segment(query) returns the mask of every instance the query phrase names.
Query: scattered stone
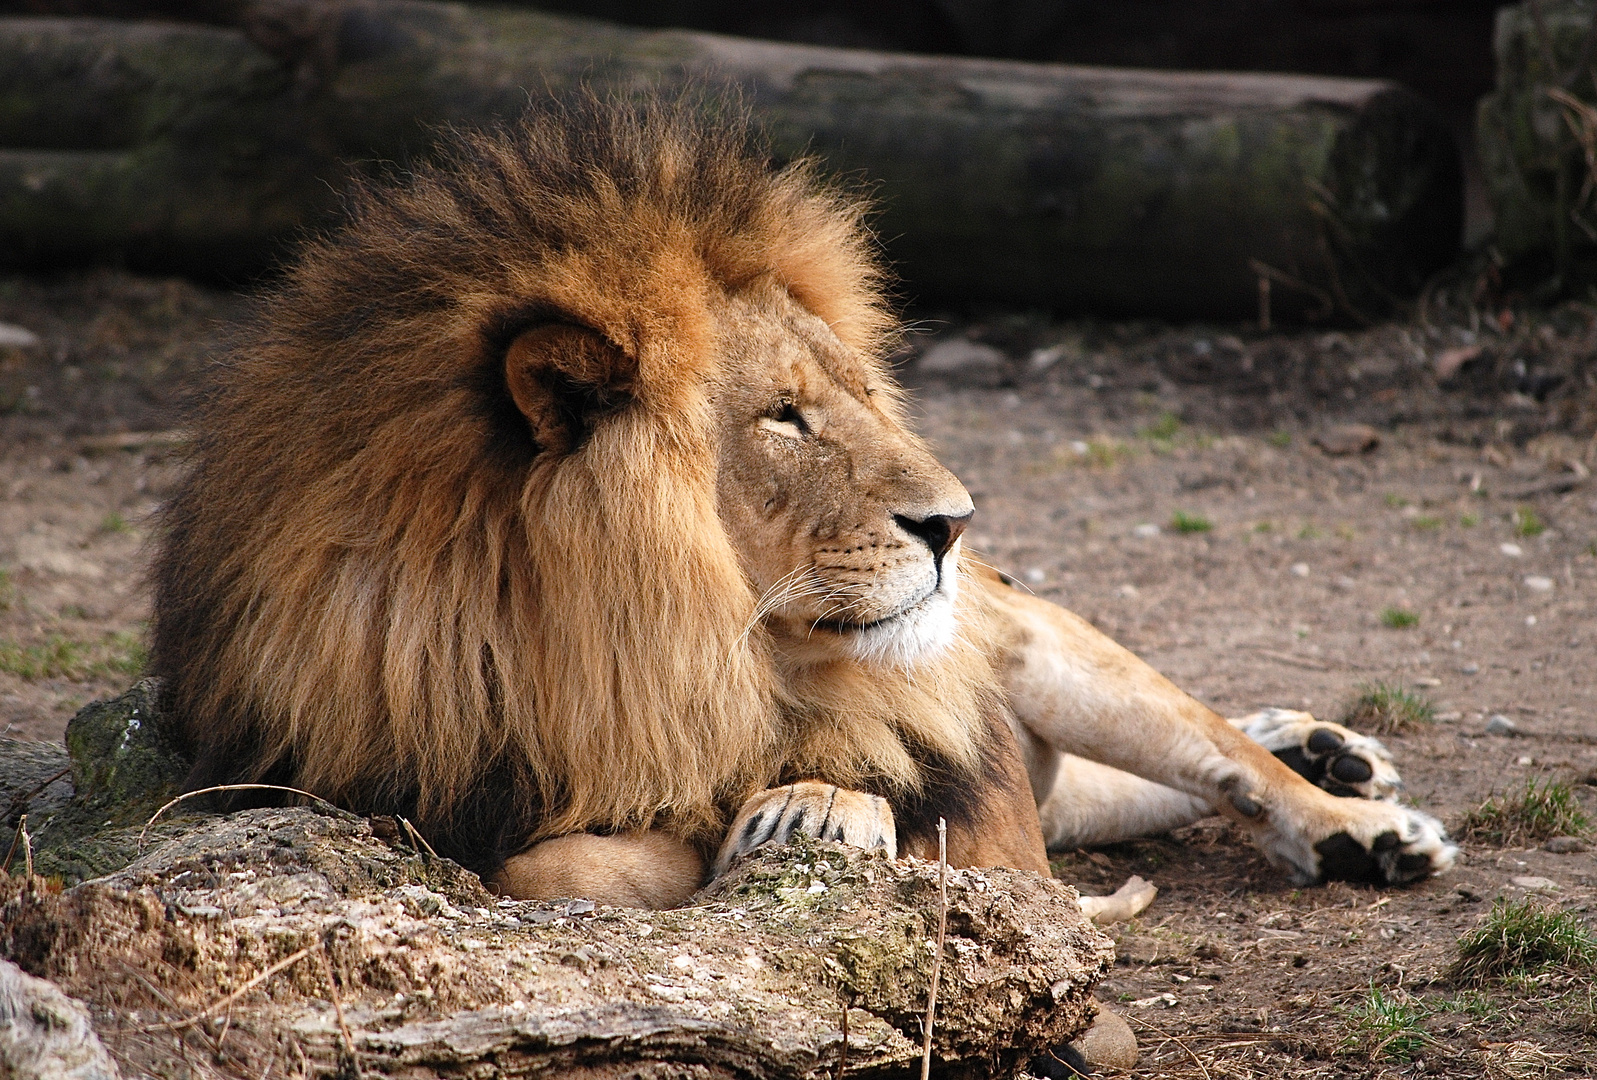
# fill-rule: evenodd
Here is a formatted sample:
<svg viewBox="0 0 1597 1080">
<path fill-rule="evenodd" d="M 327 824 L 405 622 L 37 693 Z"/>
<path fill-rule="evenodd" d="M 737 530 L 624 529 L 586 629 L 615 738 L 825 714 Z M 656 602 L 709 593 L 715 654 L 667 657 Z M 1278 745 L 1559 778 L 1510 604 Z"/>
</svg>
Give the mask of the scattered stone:
<svg viewBox="0 0 1597 1080">
<path fill-rule="evenodd" d="M 1479 345 L 1471 345 L 1451 348 L 1444 350 L 1436 356 L 1433 362 L 1433 369 L 1438 382 L 1444 382 L 1452 378 L 1466 365 L 1480 356 L 1483 348 Z"/>
<path fill-rule="evenodd" d="M 1588 850 L 1589 845 L 1583 840 L 1573 836 L 1564 835 L 1551 838 L 1543 845 L 1544 850 L 1556 854 L 1571 854 L 1580 853 Z"/>
<path fill-rule="evenodd" d="M 1441 686 L 1441 679 L 1433 677 L 1421 677 L 1413 680 L 1413 686 L 1424 688 L 1436 688 Z"/>
<path fill-rule="evenodd" d="M 1367 424 L 1350 424 L 1330 427 L 1316 435 L 1312 441 L 1326 453 L 1335 456 L 1345 456 L 1370 451 L 1380 445 L 1380 434 Z"/>
<path fill-rule="evenodd" d="M 1536 760 L 1533 756 L 1527 755 L 1522 755 L 1516 759 L 1516 764 L 1520 766 L 1531 766 L 1536 764 Z"/>
<path fill-rule="evenodd" d="M 1357 581 L 1349 576 L 1343 575 L 1335 579 L 1332 583 L 1334 587 L 1340 591 L 1352 591 L 1357 585 Z"/>
<path fill-rule="evenodd" d="M 1027 582 L 1034 585 L 1043 583 L 1046 577 L 1045 571 L 1040 568 L 1033 567 L 1027 569 L 1024 573 L 1024 577 Z"/>
<path fill-rule="evenodd" d="M 1299 562 L 1291 565 L 1290 572 L 1293 576 L 1302 578 L 1309 576 L 1310 569 L 1307 563 Z"/>
<path fill-rule="evenodd" d="M 1463 712 L 1454 710 L 1437 713 L 1434 719 L 1439 723 L 1455 723 L 1461 720 L 1463 716 Z"/>
<path fill-rule="evenodd" d="M 968 375 L 989 375 L 1007 367 L 1007 358 L 1003 352 L 992 346 L 962 338 L 956 338 L 938 342 L 927 349 L 920 358 L 918 368 L 923 374 L 956 378 Z"/>
<path fill-rule="evenodd" d="M 1116 590 L 1118 595 L 1127 598 L 1132 598 L 1138 596 L 1138 589 L 1133 585 L 1128 583 L 1122 585 Z"/>
<path fill-rule="evenodd" d="M 1517 726 L 1515 722 L 1503 714 L 1493 714 L 1488 719 L 1485 726 L 1486 733 L 1492 735 L 1509 736 L 1517 733 Z"/>
<path fill-rule="evenodd" d="M 1527 615 L 1525 618 L 1525 624 L 1528 628 L 1536 625 L 1538 621 L 1537 615 Z"/>
<path fill-rule="evenodd" d="M 1087 1032 L 1071 1044 L 1089 1065 L 1125 1070 L 1135 1066 L 1138 1059 L 1138 1049 L 1136 1039 L 1128 1023 L 1116 1013 L 1109 1011 L 1100 1005 L 1097 1018 Z"/>
<path fill-rule="evenodd" d="M 1559 887 L 1556 882 L 1542 876 L 1516 876 L 1511 878 L 1511 883 L 1516 886 L 1531 891 L 1556 891 Z"/>
<path fill-rule="evenodd" d="M 23 327 L 12 324 L 0 322 L 0 347 L 23 348 L 32 348 L 42 344 L 39 336 Z"/>
<path fill-rule="evenodd" d="M 1523 550 L 1519 545 L 1510 542 L 1506 542 L 1501 544 L 1499 549 L 1502 554 L 1509 557 L 1517 558 L 1523 556 Z"/>
<path fill-rule="evenodd" d="M 1470 662 L 1461 666 L 1460 671 L 1467 675 L 1474 675 L 1479 673 L 1480 669 L 1480 665 L 1474 662 Z"/>
<path fill-rule="evenodd" d="M 1166 1008 L 1173 1008 L 1179 1003 L 1177 998 L 1174 994 L 1166 992 L 1148 997 L 1131 1001 L 1130 1006 L 1142 1008 L 1158 1006 Z"/>
<path fill-rule="evenodd" d="M 0 1075 L 35 1080 L 116 1080 L 121 1075 L 90 1024 L 86 1010 L 81 1003 L 61 991 L 53 982 L 31 976 L 9 961 L 0 960 Z"/>
<path fill-rule="evenodd" d="M 1553 580 L 1547 577 L 1539 576 L 1528 576 L 1523 579 L 1524 585 L 1533 591 L 1542 592 L 1550 591 L 1554 588 L 1554 584 Z"/>
<path fill-rule="evenodd" d="M 1132 536 L 1139 539 L 1150 539 L 1155 538 L 1161 535 L 1161 529 L 1159 525 L 1152 523 L 1143 523 L 1135 526 L 1131 531 Z"/>
</svg>

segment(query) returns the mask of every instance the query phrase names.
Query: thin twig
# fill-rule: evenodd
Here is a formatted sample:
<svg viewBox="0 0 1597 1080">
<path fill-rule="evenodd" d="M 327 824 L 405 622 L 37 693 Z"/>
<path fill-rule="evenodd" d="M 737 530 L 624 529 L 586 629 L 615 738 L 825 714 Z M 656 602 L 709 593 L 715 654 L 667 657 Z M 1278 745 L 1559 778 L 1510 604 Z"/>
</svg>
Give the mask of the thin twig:
<svg viewBox="0 0 1597 1080">
<path fill-rule="evenodd" d="M 946 820 L 939 817 L 938 826 L 939 852 L 939 910 L 938 929 L 925 1023 L 925 1036 L 921 1074 L 921 1080 L 929 1080 L 936 1006 L 945 941 L 947 906 L 946 882 L 947 876 L 946 835 Z"/>
<path fill-rule="evenodd" d="M 330 999 L 334 1007 L 343 1043 L 357 1077 L 360 1075 L 360 1067 L 351 1032 L 347 1023 L 340 996 L 337 990 L 336 981 L 325 939 L 318 954 L 328 981 Z"/>
<path fill-rule="evenodd" d="M 35 786 L 12 799 L 6 817 L 25 806 L 36 796 L 44 791 L 50 785 L 68 774 L 72 767 L 68 765 Z"/>
<path fill-rule="evenodd" d="M 423 849 L 435 859 L 439 858 L 436 852 L 426 840 L 404 816 L 398 816 L 398 820 L 406 830 L 414 848 Z"/>
<path fill-rule="evenodd" d="M 335 805 L 319 796 L 301 789 L 273 784 L 245 783 L 217 785 L 184 793 L 169 801 L 161 807 L 147 820 L 138 837 L 137 846 L 142 849 L 148 829 L 168 810 L 185 800 L 202 795 L 224 791 L 247 790 L 273 790 L 301 795 L 331 807 Z"/>
<path fill-rule="evenodd" d="M 849 1011 L 853 1003 L 854 997 L 851 993 L 843 1003 L 841 1023 L 841 1040 L 838 1063 L 836 1073 L 836 1080 L 843 1080 L 847 1065 L 847 1058 L 849 1039 Z"/>
<path fill-rule="evenodd" d="M 1211 1080 L 1211 1075 L 1202 1060 L 1191 1047 L 1186 1044 L 1181 1038 L 1163 1030 L 1157 1026 L 1139 1018 L 1132 1018 L 1141 1026 L 1146 1027 L 1162 1037 L 1168 1042 L 1173 1042 L 1190 1057 L 1206 1080 Z"/>
<path fill-rule="evenodd" d="M 185 1020 L 161 1024 L 136 1030 L 145 1033 L 166 1030 L 175 1032 L 194 1025 L 216 1012 L 227 1007 L 260 984 L 281 971 L 291 966 L 321 946 L 317 944 L 307 947 L 275 963 L 243 984 L 235 991 Z"/>
<path fill-rule="evenodd" d="M 31 891 L 33 884 L 34 870 L 33 857 L 31 847 L 31 837 L 27 828 L 27 821 L 28 815 L 23 814 L 19 822 L 19 830 L 25 857 L 25 871 L 28 887 Z"/>
</svg>

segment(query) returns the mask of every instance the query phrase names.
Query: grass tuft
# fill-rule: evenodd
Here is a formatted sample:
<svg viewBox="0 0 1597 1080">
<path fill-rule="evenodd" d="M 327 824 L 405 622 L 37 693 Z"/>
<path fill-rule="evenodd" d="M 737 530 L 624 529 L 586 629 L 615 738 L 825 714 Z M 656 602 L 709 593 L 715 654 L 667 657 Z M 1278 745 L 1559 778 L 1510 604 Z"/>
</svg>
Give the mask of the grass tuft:
<svg viewBox="0 0 1597 1080">
<path fill-rule="evenodd" d="M 76 640 L 54 633 L 38 644 L 24 645 L 0 639 L 0 673 L 10 674 L 27 681 L 62 678 L 77 681 L 113 675 L 135 675 L 141 672 L 146 662 L 146 650 L 138 635 L 130 632 L 119 632 L 106 635 L 99 643 Z"/>
<path fill-rule="evenodd" d="M 1280 448 L 1284 448 L 1290 446 L 1292 442 L 1292 435 L 1289 431 L 1279 430 L 1272 433 L 1266 437 L 1270 445 Z"/>
<path fill-rule="evenodd" d="M 1527 506 L 1522 506 L 1513 512 L 1511 519 L 1516 534 L 1526 538 L 1538 536 L 1545 532 L 1547 527 L 1545 523 L 1533 509 Z"/>
<path fill-rule="evenodd" d="M 1517 902 L 1497 900 L 1480 925 L 1458 941 L 1456 958 L 1448 970 L 1449 976 L 1460 983 L 1477 985 L 1496 979 L 1558 972 L 1578 974 L 1597 970 L 1597 935 L 1573 913 L 1565 912 L 1534 899 L 1528 898 Z"/>
<path fill-rule="evenodd" d="M 1379 617 L 1382 624 L 1388 628 L 1397 629 L 1407 629 L 1417 626 L 1420 620 L 1418 614 L 1410 610 L 1389 605 L 1380 612 Z"/>
<path fill-rule="evenodd" d="M 1432 723 L 1435 717 L 1435 708 L 1432 702 L 1423 695 L 1399 685 L 1381 682 L 1361 686 L 1359 695 L 1345 713 L 1342 723 L 1348 726 L 1369 730 L 1377 734 L 1394 734 Z"/>
<path fill-rule="evenodd" d="M 1171 518 L 1170 527 L 1173 531 L 1183 534 L 1205 533 L 1213 530 L 1213 524 L 1211 520 L 1201 515 L 1191 514 L 1181 510 L 1175 510 Z"/>
<path fill-rule="evenodd" d="M 1173 412 L 1165 411 L 1152 423 L 1138 433 L 1145 438 L 1167 442 L 1173 439 L 1181 431 L 1182 423 L 1178 415 Z"/>
<path fill-rule="evenodd" d="M 1411 527 L 1417 531 L 1430 532 L 1439 530 L 1443 524 L 1443 520 L 1439 517 L 1432 515 L 1421 515 L 1412 519 Z"/>
<path fill-rule="evenodd" d="M 126 534 L 132 532 L 132 526 L 120 512 L 113 510 L 106 514 L 98 526 L 98 531 L 103 534 L 112 535 Z"/>
<path fill-rule="evenodd" d="M 1371 1057 L 1397 1062 L 1413 1061 L 1431 1041 L 1431 1037 L 1419 1025 L 1426 1011 L 1399 991 L 1391 995 L 1378 986 L 1371 985 L 1366 997 L 1350 1010 L 1352 1036 L 1357 1045 L 1368 1049 Z"/>
<path fill-rule="evenodd" d="M 1549 779 L 1540 783 L 1533 777 L 1527 781 L 1524 791 L 1516 795 L 1492 796 L 1467 815 L 1462 830 L 1464 837 L 1503 846 L 1539 842 L 1561 835 L 1580 836 L 1591 832 L 1591 820 L 1581 807 L 1570 784 Z"/>
</svg>

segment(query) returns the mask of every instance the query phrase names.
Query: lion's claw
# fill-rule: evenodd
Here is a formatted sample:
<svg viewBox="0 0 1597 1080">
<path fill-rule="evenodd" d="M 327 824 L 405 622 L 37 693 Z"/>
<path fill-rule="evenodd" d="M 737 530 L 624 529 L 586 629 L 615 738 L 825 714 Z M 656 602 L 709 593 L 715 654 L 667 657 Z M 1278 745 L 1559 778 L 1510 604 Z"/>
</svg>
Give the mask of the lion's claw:
<svg viewBox="0 0 1597 1080">
<path fill-rule="evenodd" d="M 713 871 L 716 877 L 725 872 L 736 859 L 766 843 L 786 843 L 800 833 L 820 839 L 838 841 L 869 850 L 884 849 L 890 857 L 896 857 L 896 827 L 890 806 L 880 797 L 815 781 L 802 781 L 785 787 L 769 789 L 750 798 L 739 811 L 718 854 Z"/>
<path fill-rule="evenodd" d="M 1308 713 L 1294 710 L 1268 708 L 1230 722 L 1311 783 L 1335 795 L 1393 802 L 1403 785 L 1387 748 L 1378 740 L 1332 723 L 1318 720 Z"/>
</svg>

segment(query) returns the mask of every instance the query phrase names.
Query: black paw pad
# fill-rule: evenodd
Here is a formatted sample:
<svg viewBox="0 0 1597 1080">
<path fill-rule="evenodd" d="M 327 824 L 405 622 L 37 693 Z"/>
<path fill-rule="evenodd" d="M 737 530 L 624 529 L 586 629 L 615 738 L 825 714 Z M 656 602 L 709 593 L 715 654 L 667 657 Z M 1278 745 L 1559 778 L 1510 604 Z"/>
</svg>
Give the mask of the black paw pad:
<svg viewBox="0 0 1597 1080">
<path fill-rule="evenodd" d="M 1337 780 L 1347 784 L 1359 784 L 1370 780 L 1373 775 L 1373 769 L 1367 761 L 1350 755 L 1345 755 L 1335 759 L 1330 768 L 1330 774 Z"/>
<path fill-rule="evenodd" d="M 1389 830 L 1375 836 L 1372 847 L 1375 852 L 1383 853 L 1395 849 L 1401 845 L 1401 839 L 1395 831 Z"/>
<path fill-rule="evenodd" d="M 1230 800 L 1234 808 L 1245 817 L 1250 819 L 1259 817 L 1263 812 L 1263 806 L 1259 801 L 1244 793 L 1237 792 L 1230 795 Z"/>
<path fill-rule="evenodd" d="M 1306 743 L 1307 749 L 1317 755 L 1326 755 L 1344 746 L 1344 739 L 1340 734 L 1329 728 L 1320 728 L 1311 734 Z"/>
<path fill-rule="evenodd" d="M 1343 831 L 1329 836 L 1315 845 L 1315 850 L 1320 856 L 1321 879 L 1355 882 L 1380 883 L 1383 879 L 1379 864 L 1374 855 Z M 1386 833 L 1381 836 L 1391 836 L 1396 840 L 1396 833 Z"/>
<path fill-rule="evenodd" d="M 1085 1077 L 1091 1075 L 1091 1068 L 1079 1051 L 1069 1044 L 1063 1044 L 1035 1058 L 1027 1065 L 1027 1070 L 1031 1075 L 1048 1080 L 1071 1080 L 1076 1077 Z"/>
</svg>

